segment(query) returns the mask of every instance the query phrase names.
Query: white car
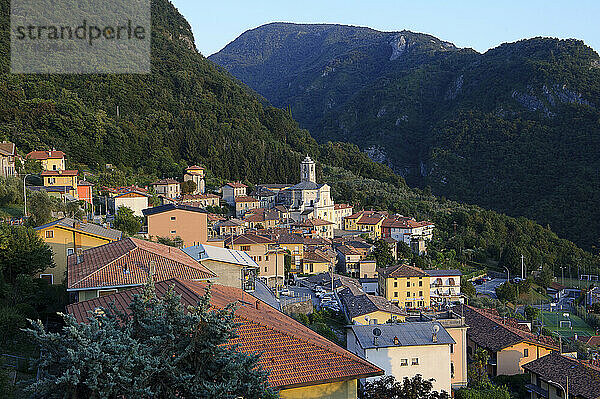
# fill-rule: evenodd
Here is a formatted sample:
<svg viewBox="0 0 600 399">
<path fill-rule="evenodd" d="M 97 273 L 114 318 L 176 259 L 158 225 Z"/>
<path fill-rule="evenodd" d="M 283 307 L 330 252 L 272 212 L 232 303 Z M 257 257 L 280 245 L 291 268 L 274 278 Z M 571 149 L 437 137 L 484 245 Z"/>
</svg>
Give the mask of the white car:
<svg viewBox="0 0 600 399">
<path fill-rule="evenodd" d="M 283 289 L 280 291 L 280 295 L 289 296 L 293 296 L 293 294 L 290 290 L 286 288 L 287 289 Z"/>
</svg>

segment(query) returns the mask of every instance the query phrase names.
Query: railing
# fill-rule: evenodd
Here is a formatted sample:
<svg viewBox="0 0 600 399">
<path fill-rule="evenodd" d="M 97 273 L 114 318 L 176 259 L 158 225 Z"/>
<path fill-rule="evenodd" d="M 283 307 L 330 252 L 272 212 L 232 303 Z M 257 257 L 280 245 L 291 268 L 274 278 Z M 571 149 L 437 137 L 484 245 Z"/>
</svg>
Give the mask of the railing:
<svg viewBox="0 0 600 399">
<path fill-rule="evenodd" d="M 313 299 L 312 298 L 311 296 L 306 294 L 300 294 L 296 295 L 294 292 L 294 296 L 280 296 L 280 304 L 282 307 L 285 306 L 295 303 L 305 302 Z"/>
</svg>

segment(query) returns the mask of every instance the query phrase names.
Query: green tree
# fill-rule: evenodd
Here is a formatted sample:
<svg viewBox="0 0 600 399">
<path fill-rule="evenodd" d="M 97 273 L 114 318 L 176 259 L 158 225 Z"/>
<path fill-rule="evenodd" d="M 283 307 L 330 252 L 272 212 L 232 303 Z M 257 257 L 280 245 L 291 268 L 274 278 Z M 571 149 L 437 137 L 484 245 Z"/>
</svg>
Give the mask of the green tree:
<svg viewBox="0 0 600 399">
<path fill-rule="evenodd" d="M 483 389 L 488 388 L 491 384 L 488 374 L 487 369 L 489 355 L 487 351 L 482 349 L 478 349 L 473 355 L 471 363 L 468 368 L 468 375 L 469 387 L 479 389 Z"/>
<path fill-rule="evenodd" d="M 471 298 L 476 297 L 476 289 L 472 282 L 468 280 L 464 277 L 461 282 L 461 292 L 462 292 L 466 295 Z"/>
<path fill-rule="evenodd" d="M 395 262 L 390 245 L 385 241 L 380 239 L 375 242 L 375 245 L 370 257 L 375 260 L 378 268 L 388 267 L 394 264 Z"/>
<path fill-rule="evenodd" d="M 495 288 L 497 289 L 495 291 L 499 300 L 503 301 L 514 302 L 517 298 L 517 293 L 515 285 L 509 282 L 506 282 Z"/>
<path fill-rule="evenodd" d="M 40 321 L 34 322 L 28 332 L 44 353 L 36 365 L 41 369 L 40 378 L 26 389 L 35 398 L 183 398 L 221 398 L 232 399 L 240 397 L 251 399 L 273 398 L 277 396 L 267 387 L 266 373 L 256 364 L 260 355 L 247 355 L 225 344 L 234 337 L 236 324 L 233 304 L 221 309 L 210 308 L 210 291 L 200 299 L 197 305 L 186 309 L 172 288 L 162 298 L 156 295 L 153 285 L 149 283 L 141 294 L 135 295 L 128 309 L 128 315 L 109 308 L 102 314 L 91 316 L 87 323 L 79 323 L 70 315 L 64 316 L 65 326 L 60 334 L 47 332 Z"/>
<path fill-rule="evenodd" d="M 182 194 L 192 194 L 197 188 L 197 186 L 195 182 L 191 180 L 188 180 L 181 183 L 181 190 Z"/>
<path fill-rule="evenodd" d="M 139 218 L 135 216 L 133 210 L 127 207 L 119 207 L 114 222 L 114 227 L 117 229 L 130 236 L 137 234 L 141 228 L 141 222 Z"/>
<path fill-rule="evenodd" d="M 538 318 L 540 314 L 540 310 L 529 305 L 525 307 L 524 312 L 525 316 L 527 320 L 534 320 Z"/>
<path fill-rule="evenodd" d="M 165 245 L 178 248 L 182 248 L 184 243 L 182 238 L 178 236 L 177 236 L 173 238 L 167 237 L 156 237 L 156 242 Z"/>
<path fill-rule="evenodd" d="M 37 192 L 27 191 L 27 208 L 29 216 L 28 224 L 35 227 L 40 226 L 50 221 L 52 212 L 54 208 L 53 201 L 45 191 L 39 191 Z"/>
<path fill-rule="evenodd" d="M 540 285 L 546 288 L 550 286 L 554 280 L 554 276 L 551 268 L 544 264 L 542 267 L 539 277 L 538 282 L 539 280 Z"/>
<path fill-rule="evenodd" d="M 438 392 L 433 390 L 432 380 L 425 380 L 418 374 L 411 379 L 405 377 L 403 382 L 396 381 L 395 376 L 385 376 L 374 381 L 365 383 L 363 399 L 448 399 L 451 397 L 444 391 Z"/>
<path fill-rule="evenodd" d="M 14 285 L 17 276 L 22 275 L 32 276 L 46 269 L 54 266 L 52 251 L 49 247 L 32 228 L 23 226 L 11 226 L 0 224 L 0 270 L 4 283 Z"/>
</svg>

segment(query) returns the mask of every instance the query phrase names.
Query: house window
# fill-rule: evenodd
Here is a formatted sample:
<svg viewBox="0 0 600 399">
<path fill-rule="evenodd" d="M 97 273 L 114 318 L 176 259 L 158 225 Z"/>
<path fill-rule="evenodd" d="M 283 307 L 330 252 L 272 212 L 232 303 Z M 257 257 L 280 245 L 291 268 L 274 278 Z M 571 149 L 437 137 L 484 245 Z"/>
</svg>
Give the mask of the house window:
<svg viewBox="0 0 600 399">
<path fill-rule="evenodd" d="M 244 251 L 250 251 L 250 246 L 244 245 L 242 247 L 241 245 L 241 250 Z"/>
<path fill-rule="evenodd" d="M 267 271 L 267 267 L 265 267 L 264 270 L 265 274 Z"/>
<path fill-rule="evenodd" d="M 419 297 L 422 297 L 423 295 L 423 291 L 419 291 Z"/>
<path fill-rule="evenodd" d="M 40 279 L 47 281 L 49 284 L 53 284 L 53 275 L 51 274 L 40 274 Z"/>
<path fill-rule="evenodd" d="M 396 288 L 398 286 L 397 282 L 394 282 L 394 287 Z"/>
<path fill-rule="evenodd" d="M 408 366 L 408 359 L 401 359 L 401 361 L 400 365 L 403 366 Z"/>
<path fill-rule="evenodd" d="M 171 216 L 170 219 L 171 221 L 175 221 L 176 219 L 176 217 L 175 216 Z"/>
<path fill-rule="evenodd" d="M 524 350 L 524 357 L 529 357 L 529 350 L 530 349 L 526 348 Z"/>
<path fill-rule="evenodd" d="M 75 252 L 74 248 L 67 248 L 67 256 L 69 256 L 75 253 Z"/>
<path fill-rule="evenodd" d="M 422 283 L 424 282 L 420 281 L 419 282 L 419 287 L 422 287 Z"/>
<path fill-rule="evenodd" d="M 455 374 L 454 364 L 451 361 L 451 378 L 454 378 Z"/>
<path fill-rule="evenodd" d="M 53 230 L 47 230 L 45 233 L 45 238 L 54 238 L 54 234 Z"/>
<path fill-rule="evenodd" d="M 176 234 L 176 230 L 171 230 L 170 233 L 172 234 Z"/>
<path fill-rule="evenodd" d="M 454 344 L 450 344 L 450 353 L 454 353 Z"/>
<path fill-rule="evenodd" d="M 98 290 L 98 297 L 101 297 L 109 295 L 116 293 L 117 293 L 117 289 L 107 289 L 103 290 Z"/>
<path fill-rule="evenodd" d="M 398 297 L 398 292 L 394 292 L 394 297 Z"/>
<path fill-rule="evenodd" d="M 258 261 L 262 261 L 262 256 L 258 256 Z"/>
<path fill-rule="evenodd" d="M 412 358 L 411 365 L 419 365 L 419 358 Z"/>
<path fill-rule="evenodd" d="M 407 288 L 411 287 L 410 286 L 410 281 L 407 281 Z"/>
<path fill-rule="evenodd" d="M 408 291 L 406 294 L 407 297 L 410 297 L 411 295 L 410 291 L 409 293 Z"/>
<path fill-rule="evenodd" d="M 268 261 L 269 260 L 269 256 L 267 255 L 265 255 L 265 261 Z"/>
</svg>

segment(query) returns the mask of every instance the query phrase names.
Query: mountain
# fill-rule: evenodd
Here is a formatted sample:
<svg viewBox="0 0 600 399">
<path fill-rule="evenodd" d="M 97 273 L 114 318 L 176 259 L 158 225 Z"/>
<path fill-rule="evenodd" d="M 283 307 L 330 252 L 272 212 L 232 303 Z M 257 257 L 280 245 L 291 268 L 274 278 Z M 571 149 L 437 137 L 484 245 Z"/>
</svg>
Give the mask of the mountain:
<svg viewBox="0 0 600 399">
<path fill-rule="evenodd" d="M 357 145 L 372 158 L 388 165 L 410 183 L 421 187 L 430 186 L 436 194 L 498 210 L 512 215 L 530 217 L 588 248 L 598 244 L 600 236 L 600 123 L 600 56 L 581 41 L 537 38 L 504 44 L 482 54 L 470 49 L 461 49 L 431 36 L 406 31 L 380 32 L 367 28 L 337 25 L 307 25 L 272 23 L 246 32 L 209 59 L 221 65 L 276 106 L 289 109 L 295 118 L 319 141 L 347 141 Z"/>
<path fill-rule="evenodd" d="M 298 182 L 298 163 L 308 153 L 318 161 L 318 180 L 330 183 L 335 202 L 347 201 L 361 207 L 383 209 L 433 221 L 436 225 L 436 240 L 430 246 L 430 265 L 471 262 L 505 265 L 515 272 L 522 252 L 532 266 L 546 264 L 558 274 L 561 266 L 570 271 L 574 258 L 589 266 L 597 264 L 599 258 L 526 218 L 515 219 L 495 212 L 433 196 L 426 190 L 412 189 L 387 166 L 373 161 L 354 144 L 335 142 L 318 144 L 307 131 L 300 128 L 289 112 L 265 104 L 265 100 L 221 68 L 204 58 L 195 48 L 190 26 L 168 0 L 152 0 L 152 73 L 148 75 L 0 75 L 0 140 L 14 141 L 21 153 L 36 149 L 59 148 L 68 154 L 68 165 L 89 172 L 88 179 L 97 184 L 147 184 L 156 177 L 180 177 L 188 164 L 202 163 L 207 167 L 209 184 L 214 187 L 226 180 L 239 179 L 252 183 Z M 8 21 L 0 18 L 0 67 L 6 72 L 9 64 Z M 9 0 L 0 0 L 0 15 L 8 15 Z"/>
</svg>

